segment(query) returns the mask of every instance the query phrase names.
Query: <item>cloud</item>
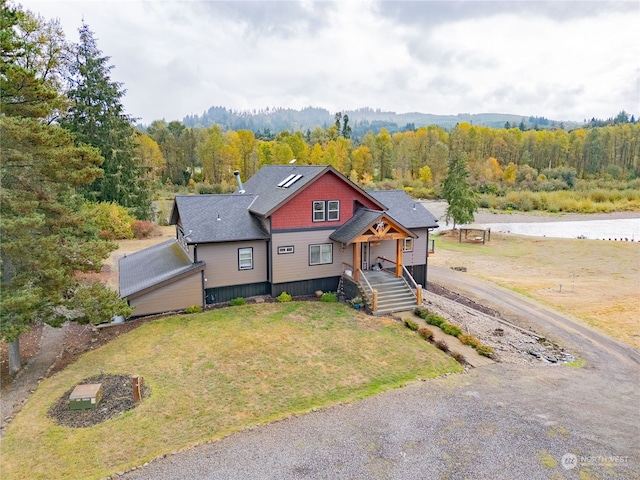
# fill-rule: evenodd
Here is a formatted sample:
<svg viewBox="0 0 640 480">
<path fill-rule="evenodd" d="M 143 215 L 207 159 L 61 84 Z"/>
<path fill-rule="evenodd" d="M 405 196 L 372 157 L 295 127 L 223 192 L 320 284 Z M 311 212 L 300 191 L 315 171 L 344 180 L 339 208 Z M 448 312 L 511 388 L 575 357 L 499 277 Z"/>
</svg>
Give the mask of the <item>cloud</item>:
<svg viewBox="0 0 640 480">
<path fill-rule="evenodd" d="M 312 105 L 336 111 L 367 106 L 387 110 L 448 114 L 495 111 L 565 120 L 612 116 L 622 109 L 638 114 L 640 45 L 636 34 L 640 5 L 636 2 L 526 2 L 520 1 L 500 2 L 290 1 L 249 2 L 245 1 L 99 1 L 25 0 L 24 7 L 43 14 L 47 18 L 60 17 L 69 38 L 77 42 L 77 30 L 83 17 L 98 37 L 98 45 L 115 66 L 112 78 L 124 83 L 127 93 L 124 102 L 128 112 L 148 123 L 157 118 L 180 119 L 189 114 L 200 114 L 214 104 L 244 111 L 269 107 L 301 108 Z"/>
</svg>

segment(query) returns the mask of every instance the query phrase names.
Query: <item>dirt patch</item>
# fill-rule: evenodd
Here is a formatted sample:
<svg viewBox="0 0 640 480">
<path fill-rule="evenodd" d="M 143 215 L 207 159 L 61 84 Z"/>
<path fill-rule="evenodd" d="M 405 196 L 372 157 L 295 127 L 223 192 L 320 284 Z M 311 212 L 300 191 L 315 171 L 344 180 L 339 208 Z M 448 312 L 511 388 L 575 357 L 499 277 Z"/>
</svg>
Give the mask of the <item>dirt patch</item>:
<svg viewBox="0 0 640 480">
<path fill-rule="evenodd" d="M 101 374 L 84 379 L 78 384 L 102 384 L 102 397 L 96 408 L 80 410 L 70 410 L 69 405 L 69 397 L 76 385 L 64 393 L 60 398 L 49 410 L 47 415 L 55 421 L 58 425 L 76 428 L 84 428 L 93 426 L 106 421 L 136 407 L 133 398 L 133 385 L 132 376 L 128 375 Z M 145 384 L 142 394 L 143 399 L 150 395 L 150 389 Z"/>
<path fill-rule="evenodd" d="M 23 365 L 27 364 L 36 354 L 38 351 L 43 328 L 43 324 L 37 324 L 28 332 L 26 332 L 20 336 L 20 353 Z M 10 383 L 11 379 L 9 372 L 8 349 L 8 345 L 4 342 L 0 342 L 0 385 L 3 389 Z"/>
</svg>

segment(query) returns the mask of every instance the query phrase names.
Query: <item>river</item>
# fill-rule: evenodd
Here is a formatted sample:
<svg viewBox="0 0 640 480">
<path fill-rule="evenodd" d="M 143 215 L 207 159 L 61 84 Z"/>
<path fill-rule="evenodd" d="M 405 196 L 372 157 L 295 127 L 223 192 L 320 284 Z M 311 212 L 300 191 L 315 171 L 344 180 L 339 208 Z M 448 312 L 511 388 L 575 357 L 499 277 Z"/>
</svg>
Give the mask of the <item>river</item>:
<svg viewBox="0 0 640 480">
<path fill-rule="evenodd" d="M 540 237 L 567 238 L 582 238 L 591 239 L 640 242 L 640 212 L 619 212 L 592 214 L 546 214 L 538 212 L 513 212 L 497 213 L 483 209 L 475 213 L 474 227 L 483 228 L 491 228 L 492 231 Z M 447 203 L 442 201 L 423 201 L 422 203 L 439 221 L 440 227 L 435 231 L 451 229 L 452 225 L 447 225 L 445 219 Z"/>
</svg>

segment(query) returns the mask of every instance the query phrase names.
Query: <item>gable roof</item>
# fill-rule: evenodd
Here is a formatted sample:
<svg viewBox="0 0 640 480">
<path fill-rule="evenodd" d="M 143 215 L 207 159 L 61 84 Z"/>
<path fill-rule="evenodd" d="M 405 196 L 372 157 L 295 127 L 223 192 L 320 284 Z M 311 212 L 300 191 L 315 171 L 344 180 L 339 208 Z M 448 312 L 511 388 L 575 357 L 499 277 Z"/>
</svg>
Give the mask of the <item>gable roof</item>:
<svg viewBox="0 0 640 480">
<path fill-rule="evenodd" d="M 119 282 L 121 298 L 129 297 L 134 294 L 138 293 L 179 276 L 195 272 L 204 268 L 204 262 L 193 263 L 185 251 L 175 240 L 170 240 L 123 257 L 119 261 Z"/>
<path fill-rule="evenodd" d="M 353 242 L 355 238 L 364 234 L 375 224 L 386 219 L 398 230 L 395 231 L 402 231 L 407 235 L 416 239 L 417 236 L 403 225 L 399 224 L 393 217 L 386 212 L 380 211 L 376 211 L 364 208 L 360 208 L 354 215 L 354 216 L 333 232 L 329 238 L 336 241 L 346 244 Z"/>
<path fill-rule="evenodd" d="M 419 201 L 412 199 L 402 190 L 380 190 L 376 191 L 369 191 L 370 195 L 377 199 L 380 202 L 387 206 L 387 211 L 390 216 L 406 228 L 435 228 L 439 227 L 437 218 L 423 206 Z"/>
<path fill-rule="evenodd" d="M 266 165 L 253 175 L 243 186 L 244 190 L 249 194 L 257 194 L 257 198 L 250 207 L 250 211 L 264 217 L 271 215 L 275 210 L 302 191 L 327 172 L 332 172 L 340 180 L 348 184 L 381 208 L 383 210 L 385 205 L 355 184 L 331 166 L 297 165 Z M 302 176 L 288 186 L 277 187 L 286 179 L 296 175 Z"/>
<path fill-rule="evenodd" d="M 170 224 L 176 224 L 179 218 L 188 244 L 251 240 L 262 240 L 270 238 L 255 217 L 249 211 L 250 206 L 256 199 L 258 195 L 240 194 L 214 194 L 210 195 L 184 195 L 176 196 Z"/>
</svg>

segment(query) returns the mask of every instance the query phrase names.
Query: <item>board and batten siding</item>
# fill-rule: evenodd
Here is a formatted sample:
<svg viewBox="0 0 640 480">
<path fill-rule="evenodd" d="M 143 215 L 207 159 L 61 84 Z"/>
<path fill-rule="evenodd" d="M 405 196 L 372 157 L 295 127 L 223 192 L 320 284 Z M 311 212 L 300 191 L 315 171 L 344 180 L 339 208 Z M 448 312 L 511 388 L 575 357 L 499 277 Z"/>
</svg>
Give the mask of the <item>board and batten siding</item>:
<svg viewBox="0 0 640 480">
<path fill-rule="evenodd" d="M 203 306 L 202 274 L 200 270 L 186 277 L 153 290 L 138 297 L 128 299 L 130 306 L 135 307 L 132 315 L 134 317 L 154 314 L 179 310 L 183 310 L 193 305 Z"/>
<path fill-rule="evenodd" d="M 341 250 L 341 243 L 334 242 L 328 238 L 334 230 L 307 230 L 303 231 L 272 233 L 272 283 L 277 284 L 296 281 L 338 276 L 342 275 L 342 261 L 351 264 L 353 259 L 352 246 Z M 309 265 L 309 245 L 316 244 L 326 244 L 330 242 L 333 246 L 333 260 L 332 264 Z M 294 253 L 278 254 L 278 247 L 294 246 Z"/>
<path fill-rule="evenodd" d="M 202 244 L 197 245 L 197 261 L 205 261 L 205 288 L 209 288 L 236 285 L 258 283 L 267 281 L 267 241 L 244 241 L 237 242 Z M 253 268 L 249 270 L 239 270 L 238 250 L 242 248 L 253 248 Z"/>
</svg>

